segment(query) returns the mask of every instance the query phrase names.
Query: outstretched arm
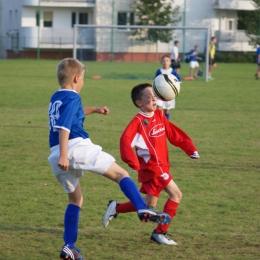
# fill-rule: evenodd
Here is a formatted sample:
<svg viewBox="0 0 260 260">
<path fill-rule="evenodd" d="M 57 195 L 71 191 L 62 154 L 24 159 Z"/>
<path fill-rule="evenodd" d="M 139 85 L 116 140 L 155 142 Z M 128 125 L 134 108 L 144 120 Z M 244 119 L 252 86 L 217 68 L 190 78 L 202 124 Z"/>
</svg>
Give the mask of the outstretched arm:
<svg viewBox="0 0 260 260">
<path fill-rule="evenodd" d="M 109 109 L 105 106 L 101 106 L 103 107 L 88 107 L 84 108 L 84 114 L 87 115 L 94 113 L 98 113 L 106 115 L 109 113 Z"/>
<path fill-rule="evenodd" d="M 171 144 L 172 144 L 177 147 L 178 147 L 184 151 L 190 158 L 194 159 L 198 159 L 200 158 L 196 148 L 193 142 L 189 136 L 182 130 L 178 127 L 170 122 L 165 120 L 166 130 L 167 137 Z"/>
</svg>

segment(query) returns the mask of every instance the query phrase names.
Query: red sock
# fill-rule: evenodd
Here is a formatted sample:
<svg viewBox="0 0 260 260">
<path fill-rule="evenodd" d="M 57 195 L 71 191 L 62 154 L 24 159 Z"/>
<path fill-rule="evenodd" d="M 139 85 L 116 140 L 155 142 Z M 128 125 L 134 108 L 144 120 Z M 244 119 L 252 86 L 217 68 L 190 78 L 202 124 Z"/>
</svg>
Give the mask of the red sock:
<svg viewBox="0 0 260 260">
<path fill-rule="evenodd" d="M 165 204 L 164 207 L 163 213 L 164 212 L 170 215 L 171 219 L 173 219 L 176 214 L 179 203 L 175 202 L 170 199 L 168 199 Z M 156 229 L 155 230 L 156 233 L 166 232 L 168 230 L 170 223 L 165 225 L 159 224 L 158 224 Z"/>
<path fill-rule="evenodd" d="M 129 201 L 125 203 L 121 203 L 116 206 L 116 212 L 119 213 L 125 213 L 132 212 L 136 212 L 136 209 L 132 203 L 132 202 Z"/>
</svg>

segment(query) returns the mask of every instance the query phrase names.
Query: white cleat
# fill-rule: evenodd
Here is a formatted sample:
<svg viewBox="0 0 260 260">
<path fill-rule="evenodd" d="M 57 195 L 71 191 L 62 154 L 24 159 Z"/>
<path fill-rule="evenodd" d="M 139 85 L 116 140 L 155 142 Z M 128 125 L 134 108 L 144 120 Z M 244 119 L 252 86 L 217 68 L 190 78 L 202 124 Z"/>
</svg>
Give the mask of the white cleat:
<svg viewBox="0 0 260 260">
<path fill-rule="evenodd" d="M 166 232 L 160 233 L 155 233 L 153 230 L 153 233 L 152 233 L 150 238 L 151 240 L 156 242 L 160 244 L 171 245 L 177 245 L 177 243 L 168 237 L 167 233 Z"/>
<path fill-rule="evenodd" d="M 103 215 L 102 224 L 104 228 L 106 228 L 111 220 L 115 217 L 117 217 L 118 213 L 116 211 L 117 201 L 111 200 L 110 200 L 107 207 L 107 210 L 104 216 Z"/>
</svg>

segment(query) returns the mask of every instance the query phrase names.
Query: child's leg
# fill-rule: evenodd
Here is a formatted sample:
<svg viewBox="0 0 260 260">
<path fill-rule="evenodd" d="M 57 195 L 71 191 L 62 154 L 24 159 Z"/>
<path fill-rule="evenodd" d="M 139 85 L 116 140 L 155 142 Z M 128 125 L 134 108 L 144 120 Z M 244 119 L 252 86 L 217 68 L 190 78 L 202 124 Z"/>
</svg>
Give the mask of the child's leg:
<svg viewBox="0 0 260 260">
<path fill-rule="evenodd" d="M 193 75 L 193 68 L 190 67 L 190 77 L 194 76 Z"/>
<path fill-rule="evenodd" d="M 68 194 L 69 199 L 69 203 L 65 212 L 64 219 L 64 236 L 63 236 L 65 244 L 68 248 L 72 249 L 75 247 L 74 244 L 76 242 L 77 238 L 78 229 L 79 215 L 80 211 L 83 201 L 83 199 L 81 191 L 80 183 L 79 182 L 74 192 Z"/>
<path fill-rule="evenodd" d="M 146 208 L 146 204 L 139 191 L 136 185 L 129 176 L 128 173 L 114 162 L 104 174 L 104 176 L 118 183 L 122 191 L 125 195 L 131 202 L 137 211 L 139 219 L 143 222 L 148 222 L 150 221 L 160 223 L 170 223 L 171 219 L 168 214 L 163 212 L 159 213 L 154 212 Z M 117 206 L 114 200 L 113 203 L 109 204 L 106 212 L 103 218 L 103 227 L 107 227 L 110 220 L 117 214 L 116 207 Z M 133 211 L 133 207 L 131 207 L 131 211 Z"/>
<path fill-rule="evenodd" d="M 172 220 L 176 214 L 178 206 L 181 200 L 182 196 L 182 194 L 175 182 L 172 179 L 164 190 L 169 194 L 170 197 L 166 202 L 164 206 L 164 212 L 169 214 Z M 155 228 L 155 232 L 159 233 L 161 232 L 165 232 L 168 230 L 170 223 L 169 224 L 163 225 L 158 224 L 156 230 Z"/>
<path fill-rule="evenodd" d="M 118 183 L 122 191 L 125 195 L 133 204 L 136 209 L 136 210 L 145 209 L 146 209 L 146 204 L 141 195 L 136 185 L 129 176 L 127 172 L 122 168 L 114 162 L 110 167 L 104 174 L 104 176 Z"/>
<path fill-rule="evenodd" d="M 170 119 L 170 110 L 166 109 L 165 108 L 164 113 L 165 115 L 168 120 Z"/>
<path fill-rule="evenodd" d="M 193 76 L 196 78 L 199 76 L 197 76 L 199 68 L 199 67 L 198 65 L 195 69 L 195 72 Z"/>
</svg>

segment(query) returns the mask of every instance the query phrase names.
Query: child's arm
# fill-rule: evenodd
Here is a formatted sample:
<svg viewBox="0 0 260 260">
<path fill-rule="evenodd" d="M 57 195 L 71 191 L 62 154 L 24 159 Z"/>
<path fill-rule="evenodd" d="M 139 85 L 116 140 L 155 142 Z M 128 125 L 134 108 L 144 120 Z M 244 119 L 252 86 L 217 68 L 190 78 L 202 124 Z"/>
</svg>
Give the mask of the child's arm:
<svg viewBox="0 0 260 260">
<path fill-rule="evenodd" d="M 68 131 L 63 129 L 59 129 L 59 137 L 60 153 L 60 157 L 58 163 L 59 168 L 60 168 L 65 171 L 67 171 L 69 167 L 69 162 L 67 154 L 68 154 L 68 145 L 69 133 Z"/>
<path fill-rule="evenodd" d="M 197 150 L 198 151 L 193 142 L 187 134 L 182 130 L 178 127 L 167 120 L 168 121 L 165 120 L 166 131 L 167 137 L 171 144 L 182 149 L 185 153 L 193 159 L 198 159 L 199 157 Z"/>
<path fill-rule="evenodd" d="M 88 107 L 84 108 L 84 114 L 87 115 L 94 113 L 98 113 L 106 115 L 109 113 L 109 109 L 105 106 L 101 106 L 103 107 Z"/>
<path fill-rule="evenodd" d="M 122 135 L 120 139 L 120 151 L 121 159 L 126 163 L 127 163 L 130 168 L 137 171 L 140 169 L 140 165 L 136 155 L 132 147 L 136 145 L 135 144 L 137 137 L 136 138 L 137 133 L 133 122 L 133 120 L 126 128 Z"/>
</svg>

